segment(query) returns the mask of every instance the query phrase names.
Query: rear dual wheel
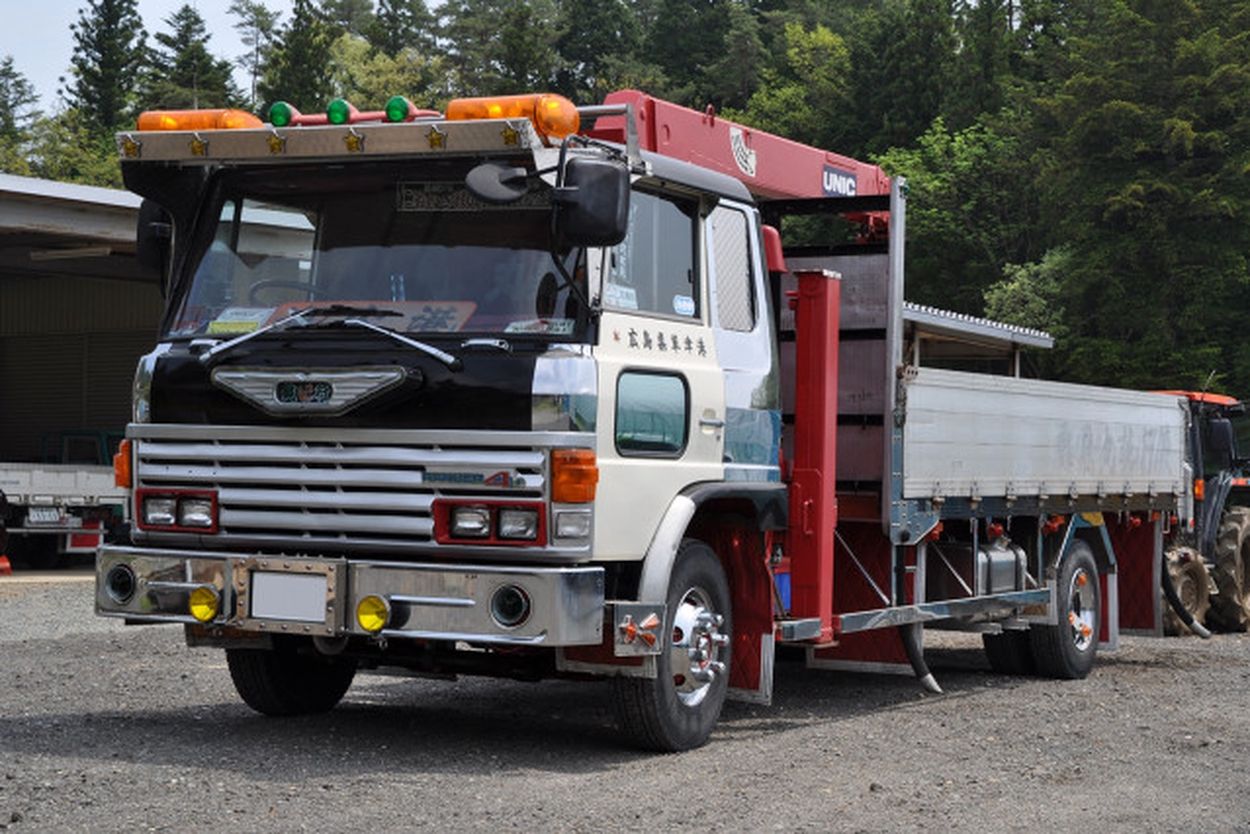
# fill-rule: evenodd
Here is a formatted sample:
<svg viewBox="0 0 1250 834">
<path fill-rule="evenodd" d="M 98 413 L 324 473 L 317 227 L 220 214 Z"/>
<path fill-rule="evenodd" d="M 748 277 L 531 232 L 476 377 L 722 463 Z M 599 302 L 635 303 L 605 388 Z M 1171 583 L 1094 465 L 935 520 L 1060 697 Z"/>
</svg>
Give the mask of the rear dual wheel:
<svg viewBox="0 0 1250 834">
<path fill-rule="evenodd" d="M 1026 631 L 1005 631 L 1000 634 L 985 634 L 982 639 L 991 669 L 1002 674 L 1025 675 L 1032 674 L 1061 679 L 1079 679 L 1087 676 L 1094 665 L 1101 620 L 1101 595 L 1097 567 L 1090 546 L 1078 540 L 1071 543 L 1059 567 L 1057 579 L 1057 625 L 1034 624 Z"/>
</svg>

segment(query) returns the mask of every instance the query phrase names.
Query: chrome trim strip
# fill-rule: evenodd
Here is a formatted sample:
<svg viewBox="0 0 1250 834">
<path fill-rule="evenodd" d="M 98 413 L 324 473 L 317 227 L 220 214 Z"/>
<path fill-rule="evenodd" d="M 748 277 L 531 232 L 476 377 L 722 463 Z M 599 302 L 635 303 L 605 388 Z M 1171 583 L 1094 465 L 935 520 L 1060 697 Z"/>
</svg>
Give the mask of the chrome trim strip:
<svg viewBox="0 0 1250 834">
<path fill-rule="evenodd" d="M 436 597 L 395 594 L 387 596 L 388 601 L 404 604 L 440 607 L 461 607 L 470 608 L 476 606 L 476 602 L 471 599 L 455 597 Z"/>
<path fill-rule="evenodd" d="M 592 432 L 467 431 L 410 429 L 406 430 L 233 425 L 229 426 L 188 424 L 132 424 L 127 427 L 127 437 L 149 440 L 181 440 L 207 438 L 215 440 L 339 443 L 415 444 L 443 445 L 463 449 L 467 447 L 569 447 L 596 448 L 596 434 Z"/>
<path fill-rule="evenodd" d="M 840 633 L 847 634 L 856 632 L 986 613 L 1049 604 L 1051 591 L 1049 587 L 960 600 L 953 600 L 840 614 L 841 626 Z"/>
<path fill-rule="evenodd" d="M 324 463 L 360 465 L 398 465 L 475 467 L 482 466 L 540 467 L 545 457 L 541 452 L 493 452 L 468 449 L 430 449 L 408 448 L 394 445 L 333 447 L 327 446 L 306 448 L 289 445 L 223 445 L 219 443 L 189 442 L 178 443 L 145 439 L 140 450 L 140 458 L 158 457 L 169 458 L 198 458 L 234 462 Z M 342 442 L 351 442 L 345 436 Z"/>
</svg>

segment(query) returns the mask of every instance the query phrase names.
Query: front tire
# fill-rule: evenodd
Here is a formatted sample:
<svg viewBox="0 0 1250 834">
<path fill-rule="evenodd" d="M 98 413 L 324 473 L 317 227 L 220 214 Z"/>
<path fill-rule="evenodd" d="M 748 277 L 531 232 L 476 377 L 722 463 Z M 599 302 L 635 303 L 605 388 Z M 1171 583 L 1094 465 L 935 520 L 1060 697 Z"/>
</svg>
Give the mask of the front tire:
<svg viewBox="0 0 1250 834">
<path fill-rule="evenodd" d="M 1058 625 L 1032 625 L 1029 636 L 1037 671 L 1042 676 L 1063 679 L 1084 679 L 1094 666 L 1101 621 L 1101 594 L 1097 566 L 1090 548 L 1085 542 L 1077 540 L 1071 544 L 1060 565 L 1057 580 Z"/>
<path fill-rule="evenodd" d="M 255 711 L 268 716 L 292 716 L 326 712 L 336 706 L 352 683 L 356 670 L 355 662 L 336 658 L 299 654 L 288 646 L 272 650 L 226 649 L 229 670 L 237 692 L 245 703 Z"/>
<path fill-rule="evenodd" d="M 707 741 L 721 713 L 727 693 L 731 658 L 732 613 L 730 591 L 724 571 L 714 552 L 703 542 L 688 539 L 680 546 L 669 584 L 664 650 L 656 657 L 657 675 L 654 679 L 621 677 L 613 680 L 616 712 L 621 729 L 633 744 L 644 749 L 660 752 L 675 752 L 699 747 Z"/>
</svg>

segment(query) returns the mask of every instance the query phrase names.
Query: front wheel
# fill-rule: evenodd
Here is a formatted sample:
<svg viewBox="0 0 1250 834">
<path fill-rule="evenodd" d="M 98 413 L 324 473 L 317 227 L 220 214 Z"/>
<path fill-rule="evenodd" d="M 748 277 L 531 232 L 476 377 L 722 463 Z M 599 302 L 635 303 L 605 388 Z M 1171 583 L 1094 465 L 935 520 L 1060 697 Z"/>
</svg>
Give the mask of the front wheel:
<svg viewBox="0 0 1250 834">
<path fill-rule="evenodd" d="M 229 670 L 237 692 L 246 704 L 254 710 L 267 716 L 292 716 L 325 712 L 337 705 L 351 684 L 356 671 L 356 663 L 338 658 L 299 654 L 288 646 L 272 650 L 226 649 Z"/>
<path fill-rule="evenodd" d="M 1071 544 L 1061 563 L 1056 582 L 1059 624 L 1045 626 L 1033 625 L 1028 633 L 1038 674 L 1048 677 L 1066 679 L 1083 679 L 1089 674 L 1095 661 L 1101 618 L 1101 596 L 1097 567 L 1090 547 L 1079 539 Z"/>
<path fill-rule="evenodd" d="M 729 585 L 719 560 L 705 543 L 687 539 L 680 547 L 669 584 L 667 599 L 667 626 L 664 650 L 656 658 L 657 678 L 614 678 L 615 704 L 620 728 L 640 748 L 662 752 L 673 752 L 697 748 L 706 742 L 718 719 L 727 694 L 731 657 L 732 612 Z"/>
</svg>

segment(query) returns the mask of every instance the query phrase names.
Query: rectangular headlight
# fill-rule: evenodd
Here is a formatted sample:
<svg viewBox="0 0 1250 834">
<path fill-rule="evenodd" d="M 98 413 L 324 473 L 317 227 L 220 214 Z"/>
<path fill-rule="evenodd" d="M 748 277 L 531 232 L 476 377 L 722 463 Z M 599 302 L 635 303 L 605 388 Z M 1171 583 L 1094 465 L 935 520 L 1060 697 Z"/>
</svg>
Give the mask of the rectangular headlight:
<svg viewBox="0 0 1250 834">
<path fill-rule="evenodd" d="M 177 520 L 176 515 L 177 500 L 172 497 L 144 497 L 143 502 L 143 519 L 145 524 L 151 526 L 174 526 Z"/>
<path fill-rule="evenodd" d="M 453 508 L 451 536 L 461 538 L 488 538 L 491 531 L 491 515 L 488 507 L 460 506 Z"/>
<path fill-rule="evenodd" d="M 537 538 L 538 526 L 538 514 L 536 510 L 522 509 L 501 509 L 499 513 L 498 534 L 501 539 L 523 539 L 532 540 Z"/>
<path fill-rule="evenodd" d="M 214 526 L 213 509 L 212 499 L 199 497 L 181 498 L 178 503 L 178 525 L 186 527 L 197 527 L 210 528 Z"/>
</svg>

